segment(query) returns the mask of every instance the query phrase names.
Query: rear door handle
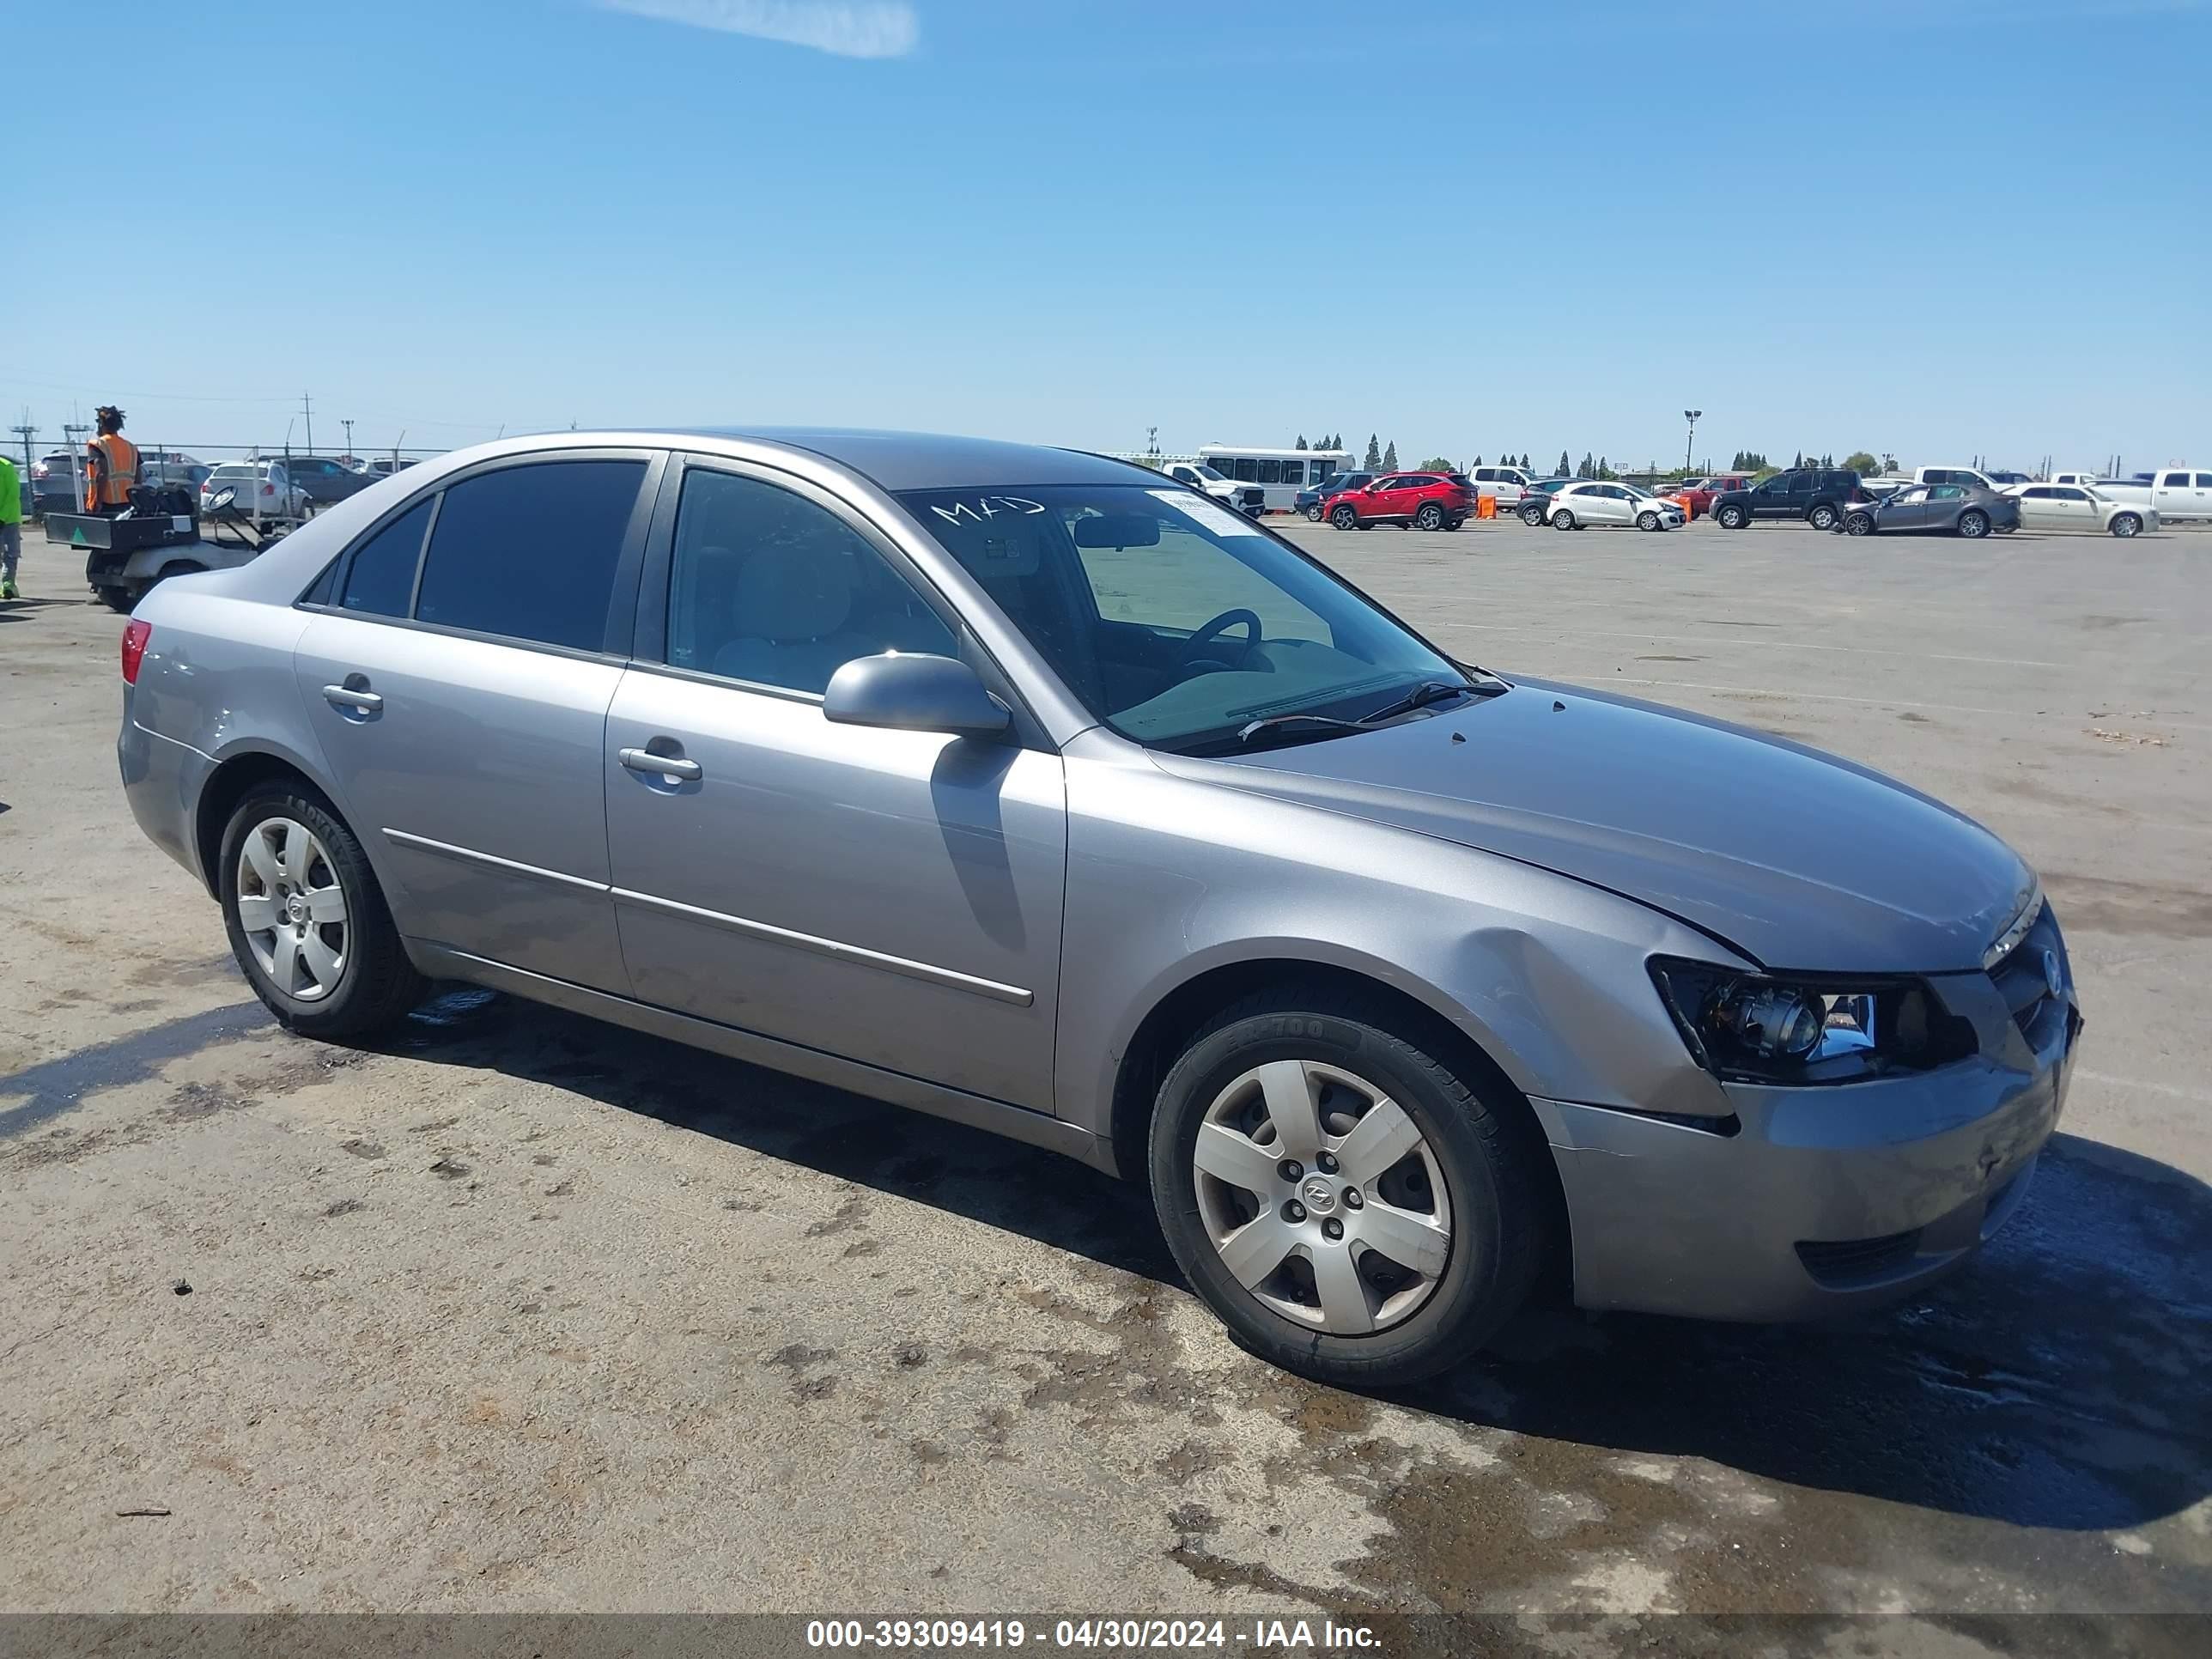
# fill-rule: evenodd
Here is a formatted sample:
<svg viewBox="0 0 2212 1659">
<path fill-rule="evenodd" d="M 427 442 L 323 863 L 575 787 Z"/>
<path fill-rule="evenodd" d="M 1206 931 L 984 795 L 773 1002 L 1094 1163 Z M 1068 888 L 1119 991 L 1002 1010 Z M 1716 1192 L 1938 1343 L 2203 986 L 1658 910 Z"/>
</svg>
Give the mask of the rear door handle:
<svg viewBox="0 0 2212 1659">
<path fill-rule="evenodd" d="M 625 747 L 618 750 L 618 759 L 625 768 L 637 773 L 653 775 L 686 781 L 699 780 L 704 774 L 698 762 L 678 757 L 658 754 L 646 749 Z"/>
<path fill-rule="evenodd" d="M 356 689 L 342 684 L 329 684 L 322 688 L 322 695 L 332 706 L 351 709 L 361 714 L 373 714 L 380 710 L 383 702 L 381 695 L 364 689 Z"/>
</svg>

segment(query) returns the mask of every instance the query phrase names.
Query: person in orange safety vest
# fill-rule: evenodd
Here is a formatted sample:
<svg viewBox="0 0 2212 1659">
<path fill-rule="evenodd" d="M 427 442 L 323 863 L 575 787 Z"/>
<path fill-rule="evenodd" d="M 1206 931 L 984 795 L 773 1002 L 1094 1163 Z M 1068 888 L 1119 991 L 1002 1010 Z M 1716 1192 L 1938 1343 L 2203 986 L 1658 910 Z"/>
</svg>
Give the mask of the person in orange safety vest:
<svg viewBox="0 0 2212 1659">
<path fill-rule="evenodd" d="M 88 443 L 88 470 L 85 480 L 83 509 L 88 514 L 114 513 L 131 505 L 132 489 L 138 480 L 140 462 L 136 447 L 121 434 L 125 412 L 113 406 L 100 406 L 96 411 L 97 435 Z"/>
</svg>

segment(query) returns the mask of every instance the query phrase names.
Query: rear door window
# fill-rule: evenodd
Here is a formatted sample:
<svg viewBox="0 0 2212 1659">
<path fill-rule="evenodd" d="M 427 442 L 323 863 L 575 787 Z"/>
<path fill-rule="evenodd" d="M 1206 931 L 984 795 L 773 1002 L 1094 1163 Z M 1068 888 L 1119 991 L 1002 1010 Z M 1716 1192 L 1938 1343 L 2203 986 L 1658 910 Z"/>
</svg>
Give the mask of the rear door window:
<svg viewBox="0 0 2212 1659">
<path fill-rule="evenodd" d="M 348 568 L 339 600 L 340 609 L 372 615 L 404 618 L 409 613 L 418 561 L 434 501 L 426 498 L 374 535 L 355 554 Z"/>
<path fill-rule="evenodd" d="M 641 459 L 594 459 L 520 465 L 472 477 L 447 489 L 425 559 L 416 613 L 418 621 L 576 649 L 598 650 L 604 646 L 614 577 L 647 465 Z"/>
<path fill-rule="evenodd" d="M 2162 482 L 2166 487 L 2188 487 L 2190 483 L 2190 475 L 2185 472 L 2169 472 L 2164 476 Z"/>
</svg>

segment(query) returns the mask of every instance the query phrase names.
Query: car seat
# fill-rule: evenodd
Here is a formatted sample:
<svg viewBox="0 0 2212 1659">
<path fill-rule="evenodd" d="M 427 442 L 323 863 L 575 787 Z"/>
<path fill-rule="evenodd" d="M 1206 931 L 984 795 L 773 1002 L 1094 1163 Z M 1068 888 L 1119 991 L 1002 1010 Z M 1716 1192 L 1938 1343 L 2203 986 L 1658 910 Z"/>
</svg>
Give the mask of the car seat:
<svg viewBox="0 0 2212 1659">
<path fill-rule="evenodd" d="M 744 562 L 735 583 L 733 608 L 738 625 L 750 631 L 723 646 L 714 658 L 714 672 L 734 678 L 820 694 L 838 666 L 875 648 L 848 628 L 853 597 L 853 578 L 848 558 L 807 546 L 758 547 Z"/>
</svg>

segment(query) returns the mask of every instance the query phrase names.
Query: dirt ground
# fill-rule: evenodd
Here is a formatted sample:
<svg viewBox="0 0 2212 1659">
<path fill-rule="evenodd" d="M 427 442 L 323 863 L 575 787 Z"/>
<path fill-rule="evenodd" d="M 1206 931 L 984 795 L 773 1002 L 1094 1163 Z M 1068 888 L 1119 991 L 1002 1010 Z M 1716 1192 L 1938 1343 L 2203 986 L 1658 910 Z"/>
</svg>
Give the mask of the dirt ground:
<svg viewBox="0 0 2212 1659">
<path fill-rule="evenodd" d="M 2069 1112 L 2021 1215 L 1977 1263 L 1917 1303 L 1837 1327 L 1767 1330 L 1548 1312 L 1515 1328 L 1498 1354 L 1413 1395 L 1369 1399 L 1305 1385 L 1238 1353 L 1179 1282 L 1139 1192 L 1012 1144 L 484 993 L 444 994 L 381 1049 L 326 1048 L 279 1034 L 231 965 L 214 905 L 131 824 L 114 773 L 118 618 L 89 602 L 67 556 L 27 537 L 24 602 L 0 610 L 0 1608 L 16 1610 L 964 1610 L 1973 1613 L 2200 1610 L 2212 1605 L 2212 535 L 1863 543 L 1784 529 L 1562 534 L 1504 522 L 1438 534 L 1293 532 L 1462 657 L 1673 702 L 1842 751 L 1952 800 L 2009 838 L 2044 873 L 2073 949 L 2089 1024 Z M 1998 1638 L 1947 1625 L 1942 1651 L 1996 1651 Z M 1816 1650 L 1833 1634 L 1802 1623 L 1782 1643 Z"/>
</svg>

